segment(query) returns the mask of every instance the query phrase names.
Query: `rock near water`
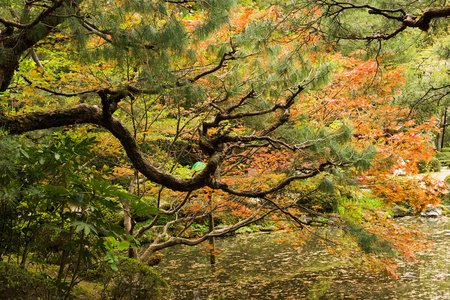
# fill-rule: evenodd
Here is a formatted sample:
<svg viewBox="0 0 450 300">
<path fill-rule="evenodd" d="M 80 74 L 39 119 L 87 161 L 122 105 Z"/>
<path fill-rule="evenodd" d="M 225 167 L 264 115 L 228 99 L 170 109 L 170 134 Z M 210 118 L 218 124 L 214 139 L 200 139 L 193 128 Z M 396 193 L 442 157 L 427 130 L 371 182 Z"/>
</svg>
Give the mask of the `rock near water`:
<svg viewBox="0 0 450 300">
<path fill-rule="evenodd" d="M 436 218 L 443 215 L 443 211 L 441 207 L 442 206 L 436 205 L 437 206 L 428 205 L 425 210 L 421 212 L 421 216 L 424 217 Z"/>
</svg>

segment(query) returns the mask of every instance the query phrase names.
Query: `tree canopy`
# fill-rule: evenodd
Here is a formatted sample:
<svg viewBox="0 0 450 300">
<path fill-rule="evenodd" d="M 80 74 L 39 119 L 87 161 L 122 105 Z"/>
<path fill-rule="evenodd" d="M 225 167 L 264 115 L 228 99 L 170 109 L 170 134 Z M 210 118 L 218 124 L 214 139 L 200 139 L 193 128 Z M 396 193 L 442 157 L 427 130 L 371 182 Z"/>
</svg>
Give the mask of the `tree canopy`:
<svg viewBox="0 0 450 300">
<path fill-rule="evenodd" d="M 340 196 L 358 192 L 357 184 L 365 184 L 388 205 L 404 203 L 418 211 L 438 202 L 443 189 L 430 178 L 391 180 L 394 172 L 417 173 L 417 162 L 429 161 L 433 152 L 432 137 L 439 132 L 440 109 L 425 115 L 416 103 L 425 103 L 430 90 L 439 101 L 439 93 L 449 88 L 444 78 L 440 86 L 410 90 L 412 73 L 407 64 L 408 49 L 399 50 L 402 38 L 409 41 L 416 39 L 408 31 L 433 32 L 414 45 L 414 49 L 430 49 L 441 41 L 439 33 L 448 29 L 444 21 L 450 12 L 444 1 L 310 1 L 167 1 L 16 0 L 0 2 L 0 110 L 1 148 L 10 153 L 3 158 L 0 197 L 4 215 L 31 230 L 17 239 L 36 239 L 32 232 L 66 232 L 66 243 L 76 240 L 100 252 L 108 252 L 113 264 L 112 247 L 129 250 L 130 256 L 146 262 L 158 250 L 178 244 L 194 245 L 266 218 L 282 223 L 302 241 L 311 225 L 335 226 L 345 232 L 340 238 L 349 242 L 342 255 L 362 255 L 364 263 L 394 274 L 393 250 L 413 260 L 415 251 L 427 246 L 418 232 L 397 228 L 383 213 L 347 206 L 347 213 L 314 201 L 312 194 L 339 191 Z M 218 219 L 228 218 L 226 226 L 195 234 L 193 226 L 213 216 Z M 102 212 L 121 213 L 125 236 Z M 140 240 L 153 229 L 154 237 L 139 255 L 136 249 Z M 111 237 L 108 243 L 88 241 L 90 235 Z M 29 251 L 26 243 L 20 246 L 23 264 Z M 17 215 L 34 216 L 27 224 Z M 64 265 L 62 261 L 59 279 L 63 279 Z"/>
</svg>

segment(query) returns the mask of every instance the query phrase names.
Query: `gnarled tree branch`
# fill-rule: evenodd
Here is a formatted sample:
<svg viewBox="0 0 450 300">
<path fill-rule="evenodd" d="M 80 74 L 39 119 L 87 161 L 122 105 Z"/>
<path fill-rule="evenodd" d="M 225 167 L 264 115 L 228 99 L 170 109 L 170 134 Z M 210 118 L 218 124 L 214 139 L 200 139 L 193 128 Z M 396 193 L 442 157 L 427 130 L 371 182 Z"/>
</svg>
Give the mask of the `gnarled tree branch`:
<svg viewBox="0 0 450 300">
<path fill-rule="evenodd" d="M 420 16 L 408 13 L 407 14 L 403 8 L 395 9 L 381 9 L 368 4 L 362 5 L 356 5 L 351 3 L 338 1 L 317 1 L 318 4 L 325 8 L 324 16 L 335 19 L 346 10 L 367 10 L 369 14 L 382 16 L 384 18 L 397 21 L 401 24 L 393 31 L 389 33 L 381 33 L 372 35 L 357 37 L 351 37 L 351 39 L 358 39 L 367 40 L 382 39 L 387 40 L 394 37 L 407 28 L 418 28 L 423 31 L 427 31 L 430 27 L 430 22 L 434 19 L 446 17 L 450 16 L 450 6 L 440 7 L 434 7 L 426 9 Z"/>
<path fill-rule="evenodd" d="M 3 18 L 0 18 L 0 23 L 2 23 L 9 28 L 15 28 L 19 29 L 18 31 L 4 36 L 0 34 L 0 92 L 6 91 L 13 77 L 18 64 L 19 60 L 23 53 L 32 47 L 38 42 L 47 36 L 57 26 L 65 21 L 65 18 L 58 16 L 52 15 L 52 13 L 65 9 L 63 5 L 66 1 L 68 5 L 77 6 L 83 1 L 81 0 L 60 0 L 54 1 L 53 5 L 43 10 L 32 22 L 25 24 L 21 24 L 13 21 L 9 21 Z"/>
<path fill-rule="evenodd" d="M 19 134 L 40 129 L 44 129 L 79 124 L 95 124 L 101 126 L 109 131 L 120 141 L 126 152 L 129 158 L 137 170 L 150 180 L 154 182 L 176 191 L 192 191 L 200 188 L 206 185 L 210 182 L 210 178 L 223 158 L 223 153 L 217 153 L 212 156 L 204 169 L 192 178 L 187 179 L 174 176 L 155 167 L 144 157 L 131 133 L 121 121 L 113 116 L 109 116 L 105 117 L 104 112 L 99 106 L 84 104 L 80 104 L 75 107 L 59 111 L 43 112 L 36 112 L 24 115 L 16 116 L 10 116 L 0 115 L 0 126 L 3 130 L 7 130 L 11 134 Z"/>
</svg>

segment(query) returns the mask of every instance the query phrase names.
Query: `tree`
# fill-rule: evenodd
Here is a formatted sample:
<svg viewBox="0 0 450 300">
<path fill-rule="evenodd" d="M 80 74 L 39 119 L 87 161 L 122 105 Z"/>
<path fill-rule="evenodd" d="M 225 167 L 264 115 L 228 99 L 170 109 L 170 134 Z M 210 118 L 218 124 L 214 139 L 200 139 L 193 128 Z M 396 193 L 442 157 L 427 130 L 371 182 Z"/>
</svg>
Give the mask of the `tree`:
<svg viewBox="0 0 450 300">
<path fill-rule="evenodd" d="M 360 121 L 354 109 L 362 95 L 329 107 L 330 100 L 320 104 L 315 101 L 322 93 L 314 88 L 330 83 L 327 91 L 335 91 L 338 86 L 347 89 L 348 83 L 338 76 L 352 75 L 357 92 L 364 92 L 377 70 L 375 62 L 334 56 L 335 66 L 326 63 L 332 56 L 317 21 L 334 15 L 333 8 L 339 13 L 355 8 L 369 8 L 390 20 L 386 10 L 333 2 L 316 1 L 331 10 L 320 10 L 317 6 L 299 8 L 300 2 L 287 5 L 232 5 L 232 1 L 62 1 L 13 2 L 1 15 L 0 75 L 3 106 L 0 116 L 0 124 L 7 137 L 42 130 L 44 135 L 61 130 L 97 137 L 103 148 L 97 150 L 96 157 L 110 157 L 115 176 L 104 174 L 111 180 L 121 180 L 129 174 L 128 192 L 139 197 L 119 197 L 124 213 L 125 232 L 134 238 L 140 238 L 161 223 L 150 246 L 139 256 L 133 248 L 129 255 L 146 262 L 156 250 L 178 244 L 195 245 L 214 237 L 224 235 L 270 215 L 295 221 L 297 228 L 311 225 L 313 221 L 300 218 L 307 210 L 298 203 L 319 188 L 332 188 L 330 172 L 343 181 L 369 166 L 376 153 L 372 144 L 383 150 L 383 145 L 398 145 L 387 141 L 391 137 L 406 142 L 406 134 L 385 135 L 383 131 L 404 123 L 398 119 L 364 137 L 350 128 Z M 401 84 L 399 71 L 395 69 L 376 79 L 377 85 L 367 91 L 375 104 L 367 103 L 366 117 L 377 112 L 377 100 L 380 107 L 401 113 L 401 109 L 381 102 L 381 98 L 390 99 L 396 86 Z M 195 222 L 230 213 L 236 217 L 235 222 L 226 227 L 196 236 L 189 232 Z M 294 187 L 297 198 L 281 192 L 293 183 L 317 177 L 320 181 Z M 387 250 L 372 253 L 387 253 L 390 244 L 374 239 L 372 245 Z M 426 143 L 422 133 L 423 127 L 412 128 L 420 145 Z M 349 230 L 358 241 L 362 240 L 360 229 Z M 392 89 L 379 96 L 376 90 L 380 86 Z M 135 228 L 139 217 L 150 222 Z M 118 140 L 123 151 L 109 138 L 108 133 Z M 318 107 L 326 109 L 328 115 L 320 115 Z M 386 242 L 396 237 L 383 233 Z M 369 253 L 371 248 L 366 245 L 359 248 Z M 422 21 L 416 25 L 421 29 L 427 21 Z M 346 220 L 342 228 L 352 228 Z M 338 75 L 330 77 L 333 67 Z M 396 79 L 391 85 L 385 78 Z M 337 172 L 343 168 L 349 172 Z"/>
<path fill-rule="evenodd" d="M 441 130 L 435 131 L 436 140 L 435 144 L 437 151 L 443 147 L 445 130 L 447 126 L 446 117 L 448 88 L 447 77 L 445 73 L 446 63 L 441 61 L 446 59 L 447 44 L 442 33 L 448 30 L 446 19 L 450 12 L 449 8 L 445 1 L 426 1 L 405 3 L 397 1 L 378 1 L 369 3 L 365 1 L 317 1 L 313 2 L 304 1 L 305 6 L 320 6 L 322 14 L 317 18 L 317 23 L 326 31 L 331 41 L 350 49 L 363 48 L 362 41 L 379 63 L 389 66 L 401 63 L 407 63 L 409 68 L 407 86 L 403 89 L 403 93 L 394 100 L 397 103 L 409 107 L 411 111 L 404 117 L 417 120 L 421 123 L 435 122 Z"/>
<path fill-rule="evenodd" d="M 396 1 L 378 1 L 374 2 L 360 1 L 317 1 L 307 4 L 321 7 L 323 14 L 318 18 L 318 22 L 322 24 L 321 20 L 326 20 L 327 32 L 333 41 L 355 41 L 365 41 L 368 46 L 373 45 L 375 53 L 382 54 L 384 50 L 388 53 L 395 51 L 398 58 L 403 51 L 408 58 L 405 62 L 416 71 L 412 72 L 410 87 L 405 89 L 405 100 L 411 108 L 411 113 L 416 114 L 414 118 L 421 119 L 420 112 L 426 111 L 426 117 L 430 117 L 430 111 L 437 111 L 436 115 L 439 120 L 444 119 L 441 123 L 442 134 L 436 133 L 436 147 L 439 151 L 443 147 L 446 124 L 446 108 L 445 99 L 448 94 L 448 85 L 445 80 L 445 75 L 440 78 L 436 77 L 442 70 L 442 62 L 437 68 L 424 63 L 423 58 L 437 57 L 431 61 L 431 65 L 437 60 L 446 59 L 446 45 L 442 32 L 449 30 L 446 19 L 450 13 L 450 9 L 445 1 L 414 1 L 407 3 Z M 411 61 L 411 57 L 416 57 L 412 61 L 416 61 L 417 65 L 413 66 Z M 429 52 L 435 45 L 435 51 Z M 395 40 L 402 41 L 395 45 Z M 428 81 L 429 77 L 433 77 L 432 81 Z M 349 21 L 356 18 L 356 22 Z M 364 22 L 357 21 L 361 18 Z"/>
<path fill-rule="evenodd" d="M 332 28 L 337 29 L 335 37 L 348 39 L 375 40 L 388 40 L 395 37 L 408 28 L 417 28 L 425 32 L 429 30 L 432 21 L 437 21 L 450 15 L 450 8 L 445 5 L 445 1 L 426 1 L 406 3 L 398 1 L 379 1 L 369 4 L 365 1 L 315 1 L 309 5 L 316 5 L 321 7 L 323 12 L 319 19 L 324 17 L 333 23 Z M 349 15 L 353 15 L 356 11 L 368 21 L 363 23 L 358 22 L 356 27 L 354 23 L 347 23 Z"/>
<path fill-rule="evenodd" d="M 449 88 L 447 71 L 448 67 L 447 61 L 448 39 L 442 34 L 436 34 L 430 46 L 419 48 L 412 56 L 413 58 L 406 64 L 409 70 L 409 76 L 405 90 L 405 94 L 399 99 L 399 102 L 406 106 L 410 107 L 411 114 L 414 114 L 416 119 L 421 120 L 427 120 L 434 116 L 437 118 L 438 125 L 442 130 L 436 133 L 435 146 L 439 152 L 448 142 L 448 138 L 446 134 L 447 120 L 447 113 Z"/>
</svg>

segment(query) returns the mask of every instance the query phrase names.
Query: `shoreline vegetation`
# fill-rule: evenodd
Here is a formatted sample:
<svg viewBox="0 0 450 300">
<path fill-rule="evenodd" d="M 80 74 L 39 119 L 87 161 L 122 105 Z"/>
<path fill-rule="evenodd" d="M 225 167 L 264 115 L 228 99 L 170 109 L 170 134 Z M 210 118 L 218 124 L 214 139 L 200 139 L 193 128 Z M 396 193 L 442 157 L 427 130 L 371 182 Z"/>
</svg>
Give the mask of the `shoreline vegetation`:
<svg viewBox="0 0 450 300">
<path fill-rule="evenodd" d="M 126 255 L 126 251 L 116 251 L 120 261 L 119 265 L 133 262 L 133 265 L 113 271 L 107 262 L 99 262 L 91 269 L 84 271 L 70 296 L 76 299 L 124 299 L 128 299 L 125 294 L 120 295 L 119 291 L 127 291 L 135 294 L 140 289 L 144 288 L 141 284 L 145 285 L 145 281 L 136 286 L 126 287 L 120 286 L 118 282 L 137 280 L 130 278 L 126 279 L 125 271 L 129 275 L 133 273 L 146 274 L 144 277 L 152 278 L 148 284 L 152 291 L 148 295 L 160 295 L 167 294 L 170 289 L 165 280 L 149 266 L 126 258 L 119 255 Z M 57 289 L 52 279 L 52 274 L 57 274 L 57 266 L 50 263 L 34 263 L 32 257 L 25 268 L 13 262 L 15 258 L 11 257 L 0 260 L 1 277 L 0 282 L 6 283 L 0 289 L 1 294 L 11 295 L 12 299 L 23 299 L 31 297 L 46 299 L 60 299 L 56 294 Z M 421 218 L 429 218 L 420 215 L 420 213 L 409 213 L 412 211 L 405 209 L 399 211 L 397 207 L 392 207 L 388 209 L 382 205 L 382 201 L 375 197 L 366 197 L 350 200 L 343 197 L 336 210 L 338 217 L 340 212 L 345 213 L 346 204 L 355 204 L 362 205 L 369 209 L 374 209 L 392 218 L 401 218 L 405 216 Z M 265 221 L 260 224 L 251 224 L 241 228 L 228 236 L 247 236 L 269 234 L 289 233 L 289 225 L 285 224 L 281 227 L 279 221 Z M 313 226 L 325 228 L 328 220 L 322 217 L 317 217 L 315 224 L 314 219 L 309 220 Z M 207 231 L 207 225 L 197 225 L 193 231 L 193 235 L 197 231 Z M 442 215 L 446 215 L 450 211 L 446 208 L 442 210 Z M 218 225 L 215 229 L 220 229 L 227 225 Z M 228 235 L 220 238 L 227 239 Z M 115 276 L 118 281 L 114 283 Z M 157 263 L 161 260 L 162 255 Z M 69 264 L 69 268 L 73 265 Z"/>
</svg>

